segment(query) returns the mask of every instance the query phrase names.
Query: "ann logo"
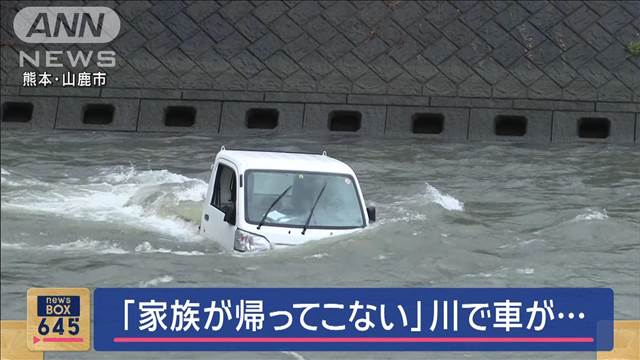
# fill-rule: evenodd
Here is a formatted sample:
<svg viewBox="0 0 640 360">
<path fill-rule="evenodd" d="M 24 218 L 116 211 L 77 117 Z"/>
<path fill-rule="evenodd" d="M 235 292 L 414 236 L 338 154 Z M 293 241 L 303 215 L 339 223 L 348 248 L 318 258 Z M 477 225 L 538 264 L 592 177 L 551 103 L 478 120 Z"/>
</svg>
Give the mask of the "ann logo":
<svg viewBox="0 0 640 360">
<path fill-rule="evenodd" d="M 55 19 L 50 18 L 54 15 L 44 12 L 38 14 L 35 19 L 26 36 L 31 37 L 35 34 L 42 34 L 47 37 L 59 37 L 62 28 L 68 37 L 83 37 L 88 27 L 93 37 L 99 37 L 103 26 L 105 13 L 98 14 L 97 25 L 90 13 L 74 13 L 72 20 L 68 19 L 66 13 L 59 13 L 55 14 Z M 53 34 L 51 30 L 53 22 Z"/>
<path fill-rule="evenodd" d="M 14 30 L 19 39 L 28 43 L 105 43 L 111 41 L 118 35 L 120 28 L 120 20 L 118 16 L 112 9 L 105 7 L 26 7 L 18 12 L 14 19 Z"/>
</svg>

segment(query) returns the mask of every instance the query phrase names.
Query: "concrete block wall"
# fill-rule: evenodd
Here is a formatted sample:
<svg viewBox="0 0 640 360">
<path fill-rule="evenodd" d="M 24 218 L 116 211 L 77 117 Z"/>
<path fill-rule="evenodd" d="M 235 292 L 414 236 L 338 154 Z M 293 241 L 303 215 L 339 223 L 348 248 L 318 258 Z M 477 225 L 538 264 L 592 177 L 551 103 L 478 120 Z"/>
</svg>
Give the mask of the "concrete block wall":
<svg viewBox="0 0 640 360">
<path fill-rule="evenodd" d="M 137 123 L 139 106 L 139 101 L 130 99 L 114 101 L 112 99 L 96 98 L 67 97 L 59 99 L 55 129 L 75 129 L 98 130 L 104 129 L 118 131 L 135 131 L 137 127 Z M 95 116 L 92 116 L 92 111 Z"/>
<path fill-rule="evenodd" d="M 472 109 L 470 116 L 469 139 L 473 141 L 488 140 L 501 140 L 516 141 L 539 142 L 549 142 L 551 138 L 552 111 L 523 110 L 479 109 Z M 499 130 L 501 126 L 501 121 L 503 131 Z"/>
<path fill-rule="evenodd" d="M 301 132 L 303 128 L 303 124 L 304 104 L 298 104 L 271 102 L 269 103 L 256 102 L 226 102 L 223 109 L 221 121 L 221 127 L 220 132 L 225 133 L 266 132 Z M 273 119 L 276 121 L 265 120 L 260 123 L 260 119 L 264 118 Z M 255 119 L 255 123 L 251 125 L 252 118 Z"/>
<path fill-rule="evenodd" d="M 143 132 L 193 132 L 193 131 L 214 133 L 219 131 L 220 125 L 221 102 L 209 101 L 202 101 L 143 99 L 140 103 L 140 110 L 137 130 Z"/>
<path fill-rule="evenodd" d="M 579 122 L 588 122 L 592 119 L 599 119 L 602 125 L 609 128 L 609 136 L 605 138 L 594 137 L 589 139 L 589 141 L 600 142 L 612 141 L 616 143 L 634 143 L 635 123 L 634 114 L 628 113 L 585 112 L 561 112 L 554 115 L 553 130 L 553 142 L 573 142 L 579 139 L 575 131 L 575 119 L 577 118 Z M 593 126 L 599 127 L 597 120 Z M 609 121 L 604 122 L 600 119 L 606 119 Z"/>
<path fill-rule="evenodd" d="M 638 143 L 640 108 L 640 57 L 630 55 L 625 46 L 640 39 L 640 1 L 619 1 L 229 1 L 99 1 L 99 5 L 114 8 L 123 24 L 117 39 L 107 44 L 26 44 L 13 34 L 13 19 L 18 10 L 36 4 L 25 1 L 0 1 L 2 128 L 26 128 L 222 133 L 226 134 L 287 132 L 352 134 L 362 136 L 418 137 L 430 141 L 595 142 Z M 117 68 L 107 70 L 107 86 L 100 88 L 22 87 L 23 71 L 43 72 L 44 68 L 19 67 L 18 53 L 45 50 L 114 50 L 117 54 Z M 67 64 L 61 69 L 46 69 L 56 75 L 84 71 Z M 43 1 L 36 6 L 69 6 L 69 1 Z M 94 63 L 86 70 L 97 71 Z"/>
<path fill-rule="evenodd" d="M 469 128 L 469 111 L 466 109 L 454 108 L 432 107 L 394 106 L 388 106 L 385 134 L 389 136 L 405 137 L 409 136 L 442 141 L 454 141 L 461 142 L 467 139 Z M 420 128 L 420 122 L 424 125 Z"/>
</svg>

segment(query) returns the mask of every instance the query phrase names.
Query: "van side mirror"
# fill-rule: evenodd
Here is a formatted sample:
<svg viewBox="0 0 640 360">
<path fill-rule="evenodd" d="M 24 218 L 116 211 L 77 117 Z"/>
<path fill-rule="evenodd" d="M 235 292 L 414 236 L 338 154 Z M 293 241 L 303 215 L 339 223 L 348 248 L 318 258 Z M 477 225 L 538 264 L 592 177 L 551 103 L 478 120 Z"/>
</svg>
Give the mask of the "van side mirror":
<svg viewBox="0 0 640 360">
<path fill-rule="evenodd" d="M 367 214 L 370 222 L 375 222 L 376 220 L 376 208 L 372 206 L 366 208 Z"/>
<path fill-rule="evenodd" d="M 235 205 L 231 205 L 223 208 L 224 214 L 225 214 L 223 220 L 223 221 L 228 223 L 231 225 L 235 225 L 236 223 L 236 210 Z"/>
</svg>

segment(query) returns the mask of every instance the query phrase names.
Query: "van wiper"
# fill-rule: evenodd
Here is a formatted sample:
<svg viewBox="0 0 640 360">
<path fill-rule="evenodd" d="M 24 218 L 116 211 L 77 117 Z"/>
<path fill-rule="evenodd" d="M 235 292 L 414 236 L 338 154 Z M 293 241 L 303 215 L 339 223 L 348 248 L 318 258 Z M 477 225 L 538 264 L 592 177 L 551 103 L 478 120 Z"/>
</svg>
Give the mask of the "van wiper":
<svg viewBox="0 0 640 360">
<path fill-rule="evenodd" d="M 276 204 L 280 201 L 282 197 L 284 197 L 287 192 L 291 189 L 293 185 L 291 185 L 285 189 L 275 200 L 269 207 L 262 217 L 256 229 L 260 229 L 262 225 L 263 225 L 266 218 Z"/>
<path fill-rule="evenodd" d="M 302 233 L 304 235 L 308 227 L 314 211 L 327 185 L 327 182 L 325 182 L 314 203 L 311 209 L 307 219 L 303 228 Z"/>
</svg>

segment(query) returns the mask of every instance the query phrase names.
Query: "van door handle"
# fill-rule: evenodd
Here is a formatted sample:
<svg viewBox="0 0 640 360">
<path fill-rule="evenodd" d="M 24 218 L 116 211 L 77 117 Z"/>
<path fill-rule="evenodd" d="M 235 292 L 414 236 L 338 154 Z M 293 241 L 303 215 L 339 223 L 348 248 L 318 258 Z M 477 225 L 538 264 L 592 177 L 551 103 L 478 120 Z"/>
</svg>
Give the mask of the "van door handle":
<svg viewBox="0 0 640 360">
<path fill-rule="evenodd" d="M 209 220 L 209 215 L 207 214 L 204 215 L 204 220 L 207 221 Z"/>
</svg>

